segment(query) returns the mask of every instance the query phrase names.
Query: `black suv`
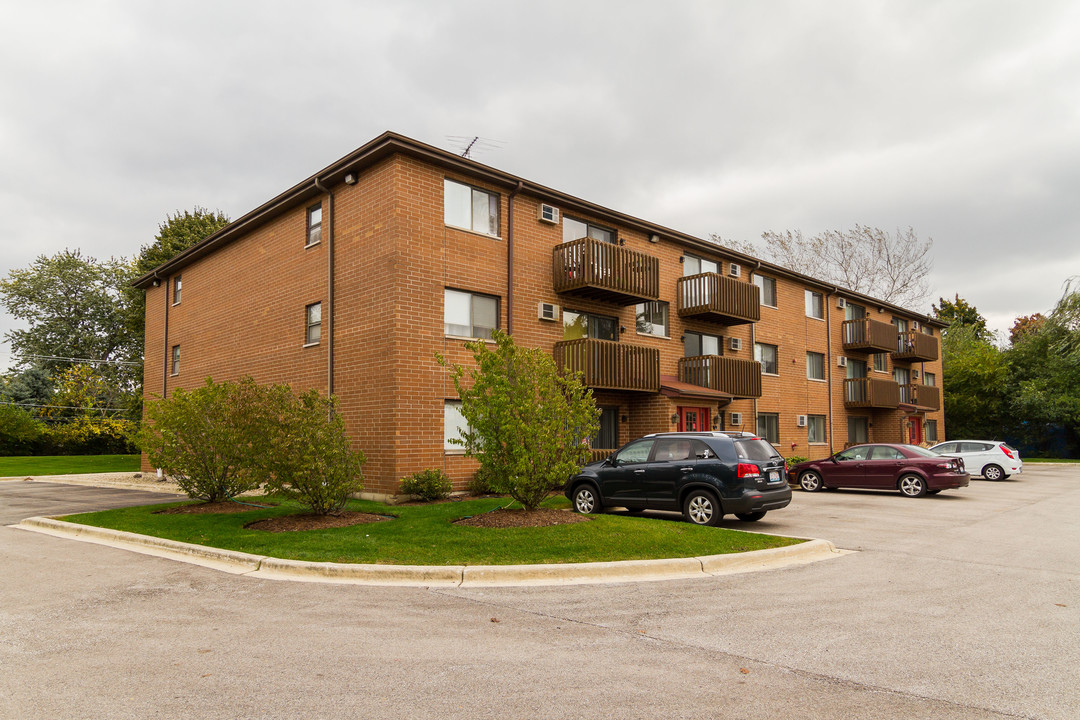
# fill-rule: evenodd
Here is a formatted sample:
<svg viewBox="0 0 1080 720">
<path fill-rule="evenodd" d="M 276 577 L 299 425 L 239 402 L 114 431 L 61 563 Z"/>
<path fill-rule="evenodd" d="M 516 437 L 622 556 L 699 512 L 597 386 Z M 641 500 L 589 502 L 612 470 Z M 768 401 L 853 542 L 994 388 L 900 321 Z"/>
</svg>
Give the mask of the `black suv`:
<svg viewBox="0 0 1080 720">
<path fill-rule="evenodd" d="M 602 512 L 605 507 L 624 507 L 632 512 L 648 509 L 681 511 L 689 523 L 716 526 L 725 513 L 733 513 L 739 520 L 759 521 L 768 511 L 783 508 L 790 503 L 792 495 L 787 483 L 785 461 L 767 441 L 748 433 L 709 432 L 653 433 L 631 442 L 604 460 L 590 463 L 568 481 L 564 491 L 577 512 L 587 514 Z"/>
</svg>

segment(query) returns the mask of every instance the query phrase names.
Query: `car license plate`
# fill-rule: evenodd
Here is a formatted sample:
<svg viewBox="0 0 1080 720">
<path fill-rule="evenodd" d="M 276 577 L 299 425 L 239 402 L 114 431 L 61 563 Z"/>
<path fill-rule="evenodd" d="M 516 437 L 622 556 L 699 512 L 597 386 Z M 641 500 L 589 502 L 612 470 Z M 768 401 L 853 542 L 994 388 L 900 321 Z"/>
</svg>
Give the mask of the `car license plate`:
<svg viewBox="0 0 1080 720">
<path fill-rule="evenodd" d="M 778 470 L 770 470 L 768 473 L 768 480 L 771 484 L 771 482 L 779 482 L 781 479 L 780 474 Z"/>
</svg>

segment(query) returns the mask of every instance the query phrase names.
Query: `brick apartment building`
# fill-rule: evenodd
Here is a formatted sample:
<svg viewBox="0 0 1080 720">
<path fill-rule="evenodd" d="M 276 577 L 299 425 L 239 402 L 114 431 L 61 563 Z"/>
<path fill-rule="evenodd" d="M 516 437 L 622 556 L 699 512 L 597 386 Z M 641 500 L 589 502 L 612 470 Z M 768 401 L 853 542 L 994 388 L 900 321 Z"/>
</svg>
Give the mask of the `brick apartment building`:
<svg viewBox="0 0 1080 720">
<path fill-rule="evenodd" d="M 434 358 L 436 351 L 461 364 L 472 360 L 462 342 L 503 328 L 520 344 L 548 349 L 559 362 L 583 373 L 602 411 L 601 431 L 591 444 L 597 456 L 645 433 L 681 429 L 749 430 L 765 436 L 785 455 L 820 457 L 851 443 L 866 441 L 922 442 L 944 439 L 938 321 L 554 190 L 399 135 L 386 133 L 269 201 L 137 281 L 146 291 L 145 393 L 148 400 L 181 388 L 250 375 L 259 381 L 337 394 L 350 436 L 367 455 L 366 486 L 372 494 L 395 494 L 401 477 L 424 468 L 442 468 L 463 488 L 477 464 L 448 442 L 460 423 L 453 384 Z"/>
</svg>

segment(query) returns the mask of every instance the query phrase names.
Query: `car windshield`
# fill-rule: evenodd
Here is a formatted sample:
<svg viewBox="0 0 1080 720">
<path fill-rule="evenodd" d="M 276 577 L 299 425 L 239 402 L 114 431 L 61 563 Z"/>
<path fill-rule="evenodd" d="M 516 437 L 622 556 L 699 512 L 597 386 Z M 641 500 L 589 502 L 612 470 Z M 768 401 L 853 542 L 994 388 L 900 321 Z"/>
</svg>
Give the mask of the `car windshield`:
<svg viewBox="0 0 1080 720">
<path fill-rule="evenodd" d="M 759 438 L 753 438 L 751 439 L 738 439 L 734 441 L 734 445 L 737 456 L 740 460 L 765 461 L 781 458 L 778 452 L 773 448 L 771 444 L 764 440 Z"/>
<path fill-rule="evenodd" d="M 921 447 L 912 445 L 905 445 L 904 449 L 919 456 L 926 457 L 937 457 L 942 454 L 929 449 L 925 449 Z"/>
</svg>

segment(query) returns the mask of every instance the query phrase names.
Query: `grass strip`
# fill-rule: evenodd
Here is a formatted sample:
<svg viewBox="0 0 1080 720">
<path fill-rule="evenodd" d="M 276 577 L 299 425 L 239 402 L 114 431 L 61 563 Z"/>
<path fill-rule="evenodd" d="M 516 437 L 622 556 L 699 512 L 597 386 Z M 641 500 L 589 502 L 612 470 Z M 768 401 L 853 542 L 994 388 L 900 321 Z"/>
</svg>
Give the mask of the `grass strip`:
<svg viewBox="0 0 1080 720">
<path fill-rule="evenodd" d="M 138 472 L 140 468 L 140 455 L 130 455 L 49 456 L 28 456 L 0 457 L 0 477 L 22 477 L 31 476 L 121 472 Z"/>
<path fill-rule="evenodd" d="M 590 562 L 687 557 L 741 552 L 797 544 L 800 540 L 748 533 L 724 528 L 697 527 L 681 521 L 620 515 L 599 515 L 586 522 L 535 528 L 479 528 L 454 525 L 452 521 L 508 504 L 506 498 L 487 498 L 416 506 L 393 506 L 365 501 L 350 501 L 348 509 L 397 517 L 390 521 L 330 529 L 275 533 L 244 528 L 247 524 L 270 517 L 304 511 L 288 501 L 274 508 L 248 510 L 234 514 L 154 514 L 167 505 L 144 506 L 68 516 L 67 521 L 267 556 L 308 561 L 410 565 L 493 565 Z M 553 497 L 544 502 L 545 507 L 569 508 L 566 498 Z"/>
<path fill-rule="evenodd" d="M 1023 457 L 1022 459 L 1025 464 L 1030 463 L 1041 464 L 1064 463 L 1080 463 L 1080 459 L 1056 458 L 1037 458 Z"/>
</svg>

